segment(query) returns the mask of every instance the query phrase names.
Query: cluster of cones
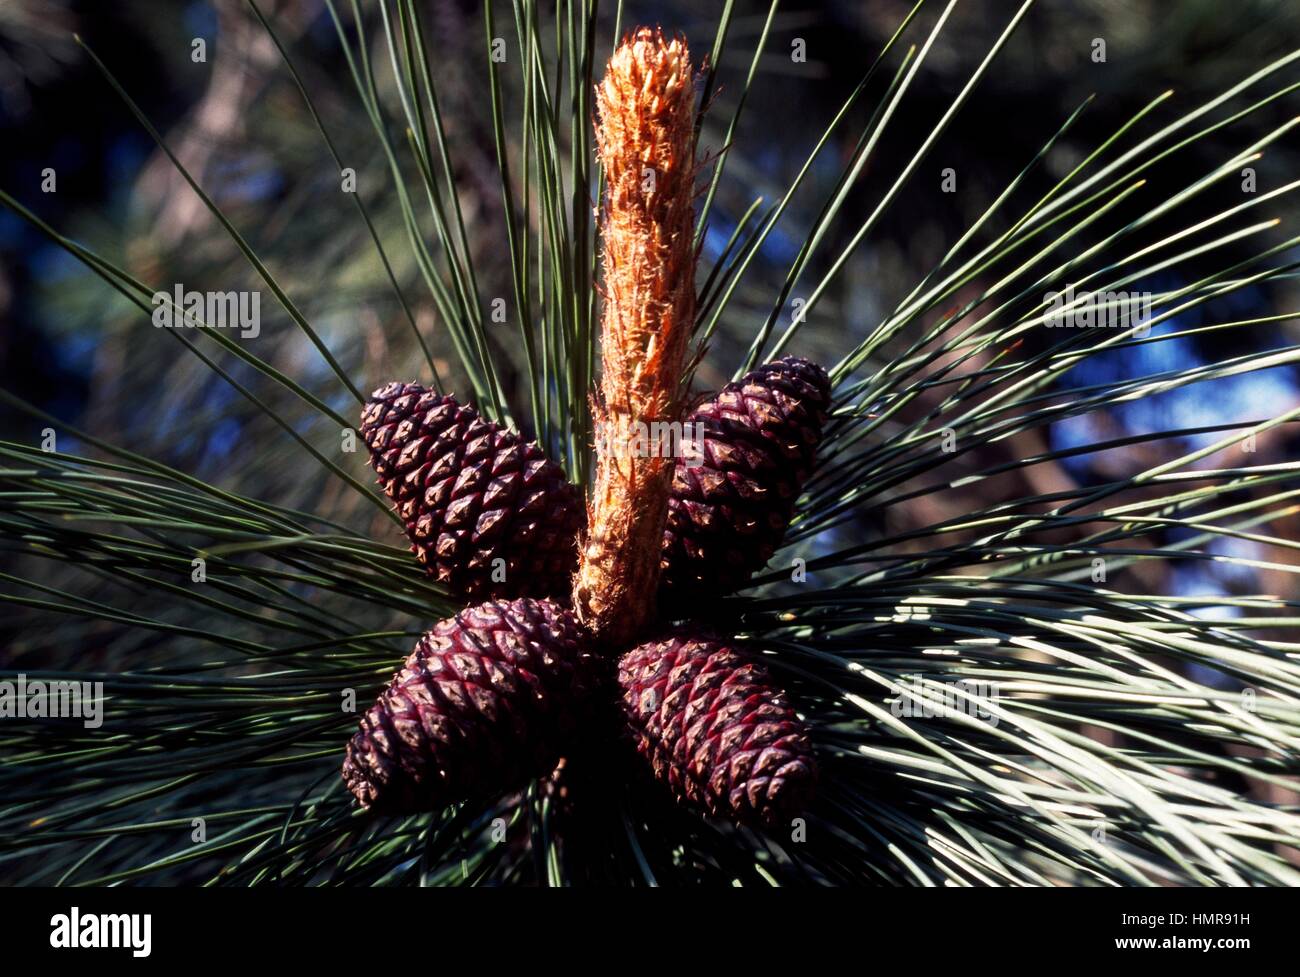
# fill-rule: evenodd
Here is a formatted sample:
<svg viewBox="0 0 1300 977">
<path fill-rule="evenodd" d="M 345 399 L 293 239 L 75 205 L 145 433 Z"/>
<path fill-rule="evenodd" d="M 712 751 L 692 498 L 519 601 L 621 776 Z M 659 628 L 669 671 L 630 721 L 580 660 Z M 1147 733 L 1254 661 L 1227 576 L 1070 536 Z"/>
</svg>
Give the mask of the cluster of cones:
<svg viewBox="0 0 1300 977">
<path fill-rule="evenodd" d="M 782 824 L 806 805 L 816 781 L 816 767 L 807 731 L 761 664 L 723 639 L 678 623 L 618 654 L 587 634 L 568 605 L 587 515 L 578 492 L 538 447 L 453 399 L 411 384 L 393 383 L 375 392 L 364 409 L 360 430 L 382 487 L 394 504 L 418 557 L 434 579 L 475 605 L 429 630 L 362 721 L 347 750 L 343 778 L 360 803 L 382 814 L 414 813 L 505 790 L 553 768 L 559 758 L 608 714 L 600 705 L 612 695 L 620 705 L 625 734 L 653 773 L 677 798 L 710 814 L 746 823 Z M 790 357 L 760 367 L 696 408 L 688 419 L 700 436 L 698 457 L 675 461 L 661 551 L 659 603 L 665 620 L 688 618 L 691 609 L 743 585 L 768 560 L 784 534 L 802 484 L 811 470 L 831 399 L 826 371 L 808 361 Z"/>
<path fill-rule="evenodd" d="M 686 623 L 704 603 L 744 585 L 779 544 L 812 466 L 831 401 L 827 372 L 804 359 L 779 358 L 729 385 L 685 418 L 695 451 L 676 459 L 637 443 L 631 433 L 684 419 L 683 380 L 695 316 L 695 70 L 684 41 L 642 28 L 619 45 L 596 92 L 598 153 L 606 183 L 602 229 L 601 387 L 596 398 L 597 466 L 589 504 L 538 446 L 482 417 L 471 407 L 413 384 L 393 383 L 377 391 L 364 408 L 361 430 L 381 485 L 394 504 L 419 559 L 438 582 L 473 606 L 429 630 L 372 708 L 348 746 L 343 778 L 361 804 L 380 813 L 414 813 L 508 790 L 553 768 L 581 736 L 603 740 L 620 734 L 603 725 L 612 712 L 654 775 L 681 801 L 736 822 L 777 825 L 801 810 L 815 786 L 816 767 L 807 731 L 764 668 L 729 641 Z"/>
</svg>

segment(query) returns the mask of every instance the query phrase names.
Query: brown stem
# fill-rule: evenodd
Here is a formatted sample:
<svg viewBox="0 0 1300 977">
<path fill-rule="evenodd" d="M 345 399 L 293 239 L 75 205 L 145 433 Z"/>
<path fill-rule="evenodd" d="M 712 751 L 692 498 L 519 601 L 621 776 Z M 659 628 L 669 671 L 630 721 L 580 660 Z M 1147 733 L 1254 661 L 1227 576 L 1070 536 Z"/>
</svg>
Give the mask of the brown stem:
<svg viewBox="0 0 1300 977">
<path fill-rule="evenodd" d="M 685 42 L 642 27 L 618 46 L 597 89 L 597 148 L 608 185 L 602 217 L 604 292 L 601 330 L 602 376 L 596 412 L 598 436 L 595 484 L 574 592 L 574 608 L 588 628 L 605 641 L 622 644 L 638 634 L 653 617 L 673 459 L 659 454 L 659 441 L 645 436 L 681 419 L 680 384 L 694 316 L 694 74 Z"/>
</svg>

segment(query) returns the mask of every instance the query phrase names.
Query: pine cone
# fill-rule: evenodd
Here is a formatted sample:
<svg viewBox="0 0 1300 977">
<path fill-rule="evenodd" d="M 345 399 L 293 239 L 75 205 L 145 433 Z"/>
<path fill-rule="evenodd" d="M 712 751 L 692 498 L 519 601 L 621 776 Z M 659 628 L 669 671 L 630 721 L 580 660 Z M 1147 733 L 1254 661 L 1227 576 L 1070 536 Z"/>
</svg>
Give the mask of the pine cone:
<svg viewBox="0 0 1300 977">
<path fill-rule="evenodd" d="M 667 605 L 727 593 L 744 586 L 754 572 L 764 566 L 783 537 L 802 487 L 813 467 L 830 404 L 830 383 L 825 369 L 805 359 L 787 356 L 753 370 L 689 414 L 688 422 L 702 427 L 703 459 L 695 468 L 680 458 L 675 467 L 662 556 L 661 596 Z"/>
<path fill-rule="evenodd" d="M 584 646 L 582 634 L 571 613 L 550 601 L 520 599 L 508 602 L 487 602 L 441 622 L 425 635 L 366 716 L 348 746 L 342 778 L 361 804 L 381 814 L 405 814 L 438 809 L 453 802 L 503 791 L 551 769 L 585 715 L 591 695 L 599 683 L 601 664 Z"/>
<path fill-rule="evenodd" d="M 578 492 L 535 443 L 525 442 L 518 434 L 482 418 L 474 409 L 415 384 L 391 383 L 374 392 L 363 410 L 360 431 L 369 448 L 371 464 L 404 525 L 413 550 L 432 576 L 457 595 L 472 601 L 513 596 L 566 597 L 577 558 L 577 537 L 586 514 Z"/>
<path fill-rule="evenodd" d="M 761 665 L 721 641 L 679 634 L 634 648 L 619 660 L 618 677 L 624 714 L 639 753 L 649 761 L 655 775 L 680 801 L 689 802 L 716 816 L 725 816 L 742 823 L 787 824 L 810 800 L 816 781 L 816 765 L 807 731 Z"/>
</svg>

